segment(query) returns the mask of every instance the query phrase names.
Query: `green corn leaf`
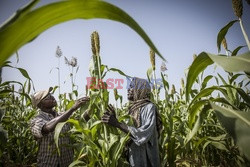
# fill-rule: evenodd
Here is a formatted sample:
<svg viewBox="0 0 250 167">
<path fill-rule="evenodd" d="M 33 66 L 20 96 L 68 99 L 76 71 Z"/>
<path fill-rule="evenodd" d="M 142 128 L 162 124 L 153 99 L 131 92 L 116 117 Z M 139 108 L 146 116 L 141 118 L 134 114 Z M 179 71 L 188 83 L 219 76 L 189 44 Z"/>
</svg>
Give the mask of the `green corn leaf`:
<svg viewBox="0 0 250 167">
<path fill-rule="evenodd" d="M 69 119 L 68 121 L 67 119 L 67 122 L 73 124 L 75 128 L 78 132 L 82 132 L 83 130 L 80 125 L 78 120 L 73 119 Z"/>
<path fill-rule="evenodd" d="M 57 149 L 59 156 L 60 154 L 60 149 L 58 144 L 59 140 L 59 136 L 62 129 L 65 124 L 66 123 L 68 122 L 61 122 L 62 123 L 58 123 L 56 126 L 54 134 L 54 139 Z"/>
<path fill-rule="evenodd" d="M 212 141 L 211 144 L 212 145 L 216 147 L 218 149 L 226 151 L 229 151 L 225 146 L 224 144 L 220 142 Z"/>
<path fill-rule="evenodd" d="M 109 71 L 118 72 L 120 75 L 131 78 L 132 77 L 128 75 L 123 72 L 119 69 L 115 68 L 110 68 Z"/>
<path fill-rule="evenodd" d="M 211 86 L 213 87 L 206 88 L 200 91 L 192 100 L 188 107 L 188 111 L 189 109 L 192 105 L 193 104 L 197 101 L 201 99 L 202 98 L 209 96 L 215 91 L 217 91 L 215 90 L 219 91 L 225 95 L 226 93 L 226 91 L 222 88 L 218 86 Z"/>
<path fill-rule="evenodd" d="M 187 137 L 185 139 L 185 143 L 188 143 L 193 137 L 197 132 L 199 129 L 201 125 L 201 119 L 199 114 L 198 117 L 194 126 L 190 133 L 188 133 Z"/>
<path fill-rule="evenodd" d="M 139 34 L 149 46 L 151 48 L 158 54 L 161 59 L 166 60 L 159 52 L 151 40 L 141 27 L 140 27 L 136 21 L 125 12 L 119 8 L 111 4 L 104 1 L 94 0 L 72 0 L 68 1 L 62 1 L 49 4 L 30 11 L 31 8 L 35 3 L 31 5 L 23 11 L 21 9 L 19 12 L 20 17 L 15 17 L 11 19 L 2 26 L 0 28 L 0 56 L 0 64 L 3 64 L 4 61 L 21 47 L 38 36 L 40 34 L 51 27 L 63 22 L 75 19 L 94 19 L 96 18 L 107 19 L 123 23 L 131 28 Z"/>
<path fill-rule="evenodd" d="M 186 88 L 186 100 L 189 101 L 189 97 L 191 90 L 192 86 L 200 73 L 208 66 L 212 64 L 213 64 L 213 62 L 209 57 L 207 53 L 203 52 L 201 52 L 193 62 L 189 69 L 187 77 Z"/>
<path fill-rule="evenodd" d="M 197 140 L 199 141 L 195 142 L 195 149 L 197 149 L 200 144 L 204 141 L 206 141 L 208 137 L 206 136 L 204 137 L 203 137 Z"/>
<path fill-rule="evenodd" d="M 32 80 L 29 75 L 27 71 L 25 69 L 21 68 L 14 67 L 10 65 L 6 64 L 5 63 L 4 67 L 8 67 L 13 68 L 19 70 L 22 75 L 29 80 Z"/>
<path fill-rule="evenodd" d="M 207 75 L 209 76 L 206 76 L 202 83 L 202 88 L 200 89 L 204 89 L 207 85 L 207 83 L 214 77 L 211 75 Z"/>
<path fill-rule="evenodd" d="M 250 105 L 250 96 L 246 93 L 245 92 L 243 89 L 239 88 L 235 88 L 237 91 L 248 105 Z"/>
<path fill-rule="evenodd" d="M 76 160 L 72 162 L 69 166 L 69 167 L 73 167 L 77 165 L 79 165 L 85 163 L 79 160 Z"/>
<path fill-rule="evenodd" d="M 14 84 L 19 84 L 23 89 L 23 84 L 21 82 L 15 81 L 7 81 L 0 84 L 1 89 L 2 87 L 13 83 Z"/>
<path fill-rule="evenodd" d="M 229 83 L 231 84 L 240 76 L 245 75 L 243 74 L 236 74 L 234 75 L 230 78 Z"/>
<path fill-rule="evenodd" d="M 114 161 L 118 161 L 119 157 L 120 159 L 121 153 L 126 143 L 129 138 L 130 134 L 126 134 L 128 135 L 121 137 L 120 141 L 119 142 L 119 146 L 118 144 L 115 150 L 117 151 L 115 151 L 115 155 L 112 157 Z"/>
<path fill-rule="evenodd" d="M 196 116 L 199 112 L 202 107 L 203 106 L 208 103 L 208 100 L 199 100 L 198 102 L 194 103 L 194 105 L 188 109 L 189 114 L 188 123 L 189 128 L 192 128 L 192 126 L 195 121 Z"/>
<path fill-rule="evenodd" d="M 221 29 L 217 36 L 217 45 L 218 51 L 219 53 L 221 49 L 221 45 L 222 41 L 225 37 L 229 29 L 234 23 L 238 21 L 239 20 L 235 20 L 228 23 L 228 24 Z"/>
<path fill-rule="evenodd" d="M 205 150 L 205 148 L 213 141 L 207 141 L 203 146 L 202 153 L 202 155 Z"/>
<path fill-rule="evenodd" d="M 234 50 L 233 51 L 231 55 L 232 56 L 236 56 L 238 52 L 241 48 L 245 47 L 247 46 L 240 46 L 238 47 Z"/>
<path fill-rule="evenodd" d="M 169 87 L 169 85 L 165 78 L 163 73 L 161 73 L 161 76 L 163 83 L 165 91 L 168 91 Z"/>
<path fill-rule="evenodd" d="M 212 102 L 210 102 L 210 103 L 212 107 L 216 112 L 217 116 L 221 123 L 225 128 L 230 135 L 232 136 L 239 148 L 241 150 L 248 160 L 250 160 L 250 147 L 249 143 L 250 139 L 250 130 L 249 132 L 250 126 L 250 116 L 249 112 L 245 112 L 234 110 L 229 108 L 221 107 L 217 105 Z"/>
<path fill-rule="evenodd" d="M 211 140 L 218 141 L 225 140 L 226 138 L 226 134 L 222 134 L 222 135 L 214 137 L 210 136 L 207 137 Z"/>
<path fill-rule="evenodd" d="M 28 73 L 25 69 L 21 68 L 17 68 L 21 73 L 24 77 L 30 80 L 32 80 L 29 75 Z"/>
<path fill-rule="evenodd" d="M 152 67 L 149 67 L 147 71 L 147 77 L 149 82 L 151 82 L 152 77 L 153 69 Z"/>
<path fill-rule="evenodd" d="M 226 71 L 231 72 L 238 72 L 243 71 L 250 72 L 250 52 L 248 52 L 240 55 L 228 57 L 225 55 L 216 55 L 208 53 L 207 54 L 212 60 L 214 62 L 220 66 Z"/>
</svg>

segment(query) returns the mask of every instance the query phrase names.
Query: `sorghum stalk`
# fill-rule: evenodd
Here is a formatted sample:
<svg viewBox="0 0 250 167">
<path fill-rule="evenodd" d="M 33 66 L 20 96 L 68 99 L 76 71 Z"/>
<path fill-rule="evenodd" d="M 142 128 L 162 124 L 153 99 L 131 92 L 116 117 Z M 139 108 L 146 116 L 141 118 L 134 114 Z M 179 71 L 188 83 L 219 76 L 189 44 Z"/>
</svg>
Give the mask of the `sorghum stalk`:
<svg viewBox="0 0 250 167">
<path fill-rule="evenodd" d="M 247 34 L 246 33 L 245 29 L 244 28 L 243 23 L 241 18 L 239 18 L 240 26 L 244 37 L 247 44 L 249 51 L 250 49 L 250 42 Z"/>
<path fill-rule="evenodd" d="M 91 42 L 93 55 L 93 59 L 96 60 L 97 64 L 98 72 L 97 82 L 96 82 L 98 85 L 102 78 L 101 77 L 101 72 L 100 57 L 99 52 L 100 54 L 100 44 L 99 35 L 97 31 L 94 31 L 91 35 Z M 108 138 L 106 126 L 104 124 L 103 128 L 104 126 L 104 138 L 107 143 L 108 139 Z M 102 101 L 103 99 L 103 93 L 102 91 L 103 87 L 102 82 L 101 84 L 101 88 L 99 84 L 98 86 L 99 86 L 100 94 Z M 103 113 L 105 112 L 104 104 L 102 102 L 101 104 L 101 108 Z M 107 149 L 107 144 L 106 147 Z"/>
<path fill-rule="evenodd" d="M 155 53 L 151 48 L 150 51 L 150 59 L 153 71 L 154 83 L 154 89 L 155 99 L 157 103 L 158 101 L 158 95 L 156 81 L 155 66 Z"/>
<path fill-rule="evenodd" d="M 57 46 L 56 52 L 56 56 L 58 59 L 58 81 L 59 93 L 59 97 L 60 99 L 60 93 L 61 95 L 60 91 L 61 93 L 60 89 L 61 91 L 60 80 L 60 57 L 62 56 L 62 52 L 59 46 Z M 61 110 L 61 100 L 59 99 L 59 110 Z"/>
</svg>

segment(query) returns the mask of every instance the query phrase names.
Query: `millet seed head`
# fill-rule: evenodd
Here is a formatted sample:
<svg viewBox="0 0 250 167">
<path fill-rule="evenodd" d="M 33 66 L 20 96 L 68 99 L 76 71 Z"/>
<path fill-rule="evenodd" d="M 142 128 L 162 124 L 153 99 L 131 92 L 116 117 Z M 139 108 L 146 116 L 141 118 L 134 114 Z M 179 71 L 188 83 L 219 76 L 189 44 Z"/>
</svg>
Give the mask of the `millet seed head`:
<svg viewBox="0 0 250 167">
<path fill-rule="evenodd" d="M 153 70 L 155 70 L 155 53 L 151 48 L 150 50 L 150 59 Z"/>
<path fill-rule="evenodd" d="M 171 94 L 175 94 L 176 92 L 175 86 L 173 85 L 172 84 Z"/>
<path fill-rule="evenodd" d="M 243 5 L 242 4 L 242 0 L 232 0 L 232 5 L 234 12 L 235 15 L 239 18 L 243 17 L 242 16 Z"/>
<path fill-rule="evenodd" d="M 92 34 L 91 38 L 92 46 L 92 51 L 93 53 L 93 48 L 94 46 L 94 50 L 95 52 L 93 54 L 95 53 L 95 55 L 99 55 L 100 51 L 100 44 L 99 35 L 97 31 L 94 31 Z"/>
<path fill-rule="evenodd" d="M 225 50 L 228 50 L 226 38 L 223 38 L 222 43 L 223 46 Z"/>
<path fill-rule="evenodd" d="M 185 85 L 184 83 L 184 79 L 182 77 L 181 81 L 181 85 L 183 89 Z"/>
</svg>

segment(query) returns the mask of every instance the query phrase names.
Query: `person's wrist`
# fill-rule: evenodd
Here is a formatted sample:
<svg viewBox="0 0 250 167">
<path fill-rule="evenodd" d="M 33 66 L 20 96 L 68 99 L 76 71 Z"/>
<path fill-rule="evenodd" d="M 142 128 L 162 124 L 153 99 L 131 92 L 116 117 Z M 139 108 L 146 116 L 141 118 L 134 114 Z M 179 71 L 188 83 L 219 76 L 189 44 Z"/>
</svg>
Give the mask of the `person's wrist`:
<svg viewBox="0 0 250 167">
<path fill-rule="evenodd" d="M 116 124 L 115 122 L 115 127 L 120 128 L 121 128 L 121 123 L 117 120 Z"/>
</svg>

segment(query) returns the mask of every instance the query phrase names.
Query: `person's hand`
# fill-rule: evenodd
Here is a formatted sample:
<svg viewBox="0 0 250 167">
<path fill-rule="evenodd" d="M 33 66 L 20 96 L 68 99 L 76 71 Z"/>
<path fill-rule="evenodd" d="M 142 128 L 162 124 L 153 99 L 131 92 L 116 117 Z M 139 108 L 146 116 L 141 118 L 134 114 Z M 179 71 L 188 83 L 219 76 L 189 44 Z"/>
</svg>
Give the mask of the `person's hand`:
<svg viewBox="0 0 250 167">
<path fill-rule="evenodd" d="M 72 109 L 76 110 L 81 106 L 85 104 L 87 103 L 85 102 L 87 102 L 91 99 L 88 97 L 81 97 L 83 98 L 79 98 L 79 99 L 75 101 L 75 103 L 72 108 Z"/>
<path fill-rule="evenodd" d="M 105 123 L 106 123 L 112 126 L 117 127 L 118 127 L 119 123 L 116 117 L 115 109 L 112 105 L 108 105 L 107 111 L 106 111 L 102 117 L 102 122 Z"/>
</svg>

